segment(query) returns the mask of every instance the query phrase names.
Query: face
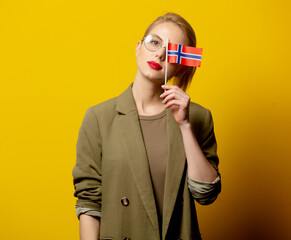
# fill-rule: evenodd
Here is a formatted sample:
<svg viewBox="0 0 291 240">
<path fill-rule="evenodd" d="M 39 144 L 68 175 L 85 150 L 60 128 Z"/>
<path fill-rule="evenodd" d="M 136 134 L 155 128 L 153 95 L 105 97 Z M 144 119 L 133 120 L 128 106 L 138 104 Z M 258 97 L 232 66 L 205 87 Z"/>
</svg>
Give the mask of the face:
<svg viewBox="0 0 291 240">
<path fill-rule="evenodd" d="M 152 28 L 149 34 L 154 34 L 159 36 L 163 41 L 163 46 L 159 50 L 154 52 L 150 51 L 145 47 L 144 42 L 139 41 L 136 50 L 136 52 L 138 71 L 140 74 L 148 79 L 153 80 L 162 84 L 165 78 L 166 51 L 165 47 L 167 37 L 169 42 L 170 43 L 175 43 L 185 45 L 189 44 L 187 38 L 183 31 L 178 26 L 173 23 L 168 22 L 158 24 Z M 179 76 L 185 68 L 185 66 L 177 64 L 168 63 L 167 68 L 167 78 L 168 80 L 175 76 Z"/>
</svg>

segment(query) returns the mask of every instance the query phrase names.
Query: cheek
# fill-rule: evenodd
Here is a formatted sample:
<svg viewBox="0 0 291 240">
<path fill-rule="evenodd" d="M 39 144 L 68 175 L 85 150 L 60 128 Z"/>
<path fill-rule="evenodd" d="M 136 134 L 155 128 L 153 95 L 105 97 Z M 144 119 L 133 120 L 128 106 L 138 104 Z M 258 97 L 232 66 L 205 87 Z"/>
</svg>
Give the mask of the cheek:
<svg viewBox="0 0 291 240">
<path fill-rule="evenodd" d="M 149 61 L 151 57 L 150 57 L 148 53 L 144 52 L 145 51 L 141 49 L 141 50 L 137 52 L 137 56 L 135 57 L 137 57 L 136 62 L 137 62 L 137 66 L 140 67 L 144 68 L 148 66 L 147 63 L 147 61 Z"/>
<path fill-rule="evenodd" d="M 144 64 L 145 62 L 144 56 L 142 55 L 138 55 L 136 60 L 138 68 L 142 67 L 146 64 Z"/>
<path fill-rule="evenodd" d="M 144 60 L 144 54 L 140 51 L 139 51 L 136 56 L 137 58 L 137 63 L 142 63 Z"/>
</svg>

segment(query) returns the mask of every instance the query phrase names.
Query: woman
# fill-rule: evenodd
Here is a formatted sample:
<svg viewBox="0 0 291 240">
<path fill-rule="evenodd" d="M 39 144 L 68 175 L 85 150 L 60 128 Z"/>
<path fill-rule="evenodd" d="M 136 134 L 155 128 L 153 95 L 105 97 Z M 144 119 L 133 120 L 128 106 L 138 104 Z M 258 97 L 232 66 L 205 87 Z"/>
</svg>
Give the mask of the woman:
<svg viewBox="0 0 291 240">
<path fill-rule="evenodd" d="M 213 202 L 221 190 L 221 185 L 212 116 L 209 110 L 197 104 L 190 101 L 190 97 L 184 92 L 192 79 L 196 68 L 173 64 L 168 64 L 167 79 L 175 78 L 175 85 L 163 85 L 165 74 L 166 56 L 165 43 L 167 38 L 169 42 L 196 47 L 196 40 L 194 32 L 190 25 L 179 15 L 172 13 L 168 13 L 156 19 L 148 28 L 142 40 L 138 41 L 136 52 L 138 70 L 135 79 L 124 92 L 117 97 L 91 107 L 87 110 L 80 129 L 77 144 L 77 160 L 73 172 L 75 192 L 74 196 L 78 198 L 76 204 L 77 215 L 80 220 L 80 236 L 81 240 L 94 239 L 145 239 L 149 240 L 160 239 L 201 239 L 196 214 L 194 199 L 201 204 L 207 205 Z"/>
</svg>

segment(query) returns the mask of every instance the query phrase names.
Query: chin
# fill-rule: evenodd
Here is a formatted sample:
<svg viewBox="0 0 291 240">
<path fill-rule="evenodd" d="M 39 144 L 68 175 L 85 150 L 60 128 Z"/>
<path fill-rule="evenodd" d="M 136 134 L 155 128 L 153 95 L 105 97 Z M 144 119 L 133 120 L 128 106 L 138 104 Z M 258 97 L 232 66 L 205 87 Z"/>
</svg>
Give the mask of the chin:
<svg viewBox="0 0 291 240">
<path fill-rule="evenodd" d="M 163 78 L 155 76 L 146 76 L 146 78 L 150 81 L 152 81 L 156 83 L 163 83 L 165 79 L 163 76 Z"/>
<path fill-rule="evenodd" d="M 156 81 L 158 80 L 163 81 L 164 79 L 164 74 L 161 72 L 155 71 L 154 73 L 151 69 L 150 71 L 145 72 L 143 75 L 150 80 L 154 80 Z"/>
<path fill-rule="evenodd" d="M 138 70 L 142 76 L 150 81 L 152 81 L 156 83 L 160 83 L 163 84 L 165 79 L 165 77 L 164 72 L 160 71 L 157 71 L 150 68 L 146 66 L 142 65 L 143 66 L 138 66 Z"/>
</svg>

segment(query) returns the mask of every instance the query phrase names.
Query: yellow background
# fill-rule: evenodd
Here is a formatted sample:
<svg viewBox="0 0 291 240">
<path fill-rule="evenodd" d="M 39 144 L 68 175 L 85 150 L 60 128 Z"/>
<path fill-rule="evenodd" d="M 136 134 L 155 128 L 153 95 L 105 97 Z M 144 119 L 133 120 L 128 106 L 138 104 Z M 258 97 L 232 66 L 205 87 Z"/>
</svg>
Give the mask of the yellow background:
<svg viewBox="0 0 291 240">
<path fill-rule="evenodd" d="M 178 12 L 191 23 L 196 33 L 199 47 L 203 47 L 202 67 L 198 69 L 188 92 L 192 101 L 197 102 L 211 110 L 214 118 L 222 178 L 222 192 L 216 202 L 208 206 L 196 204 L 201 232 L 204 240 L 291 240 L 290 173 L 291 128 L 290 47 L 290 1 L 252 0 L 237 1 L 233 0 L 209 1 L 97 1 L 47 0 L 7 1 L 0 0 L 0 100 L 1 104 L 0 115 L 0 239 L 44 239 L 78 239 L 78 220 L 75 214 L 72 177 L 71 172 L 75 162 L 75 146 L 80 125 L 87 108 L 119 94 L 134 80 L 136 71 L 135 48 L 145 29 L 156 17 L 169 11 Z"/>
</svg>

